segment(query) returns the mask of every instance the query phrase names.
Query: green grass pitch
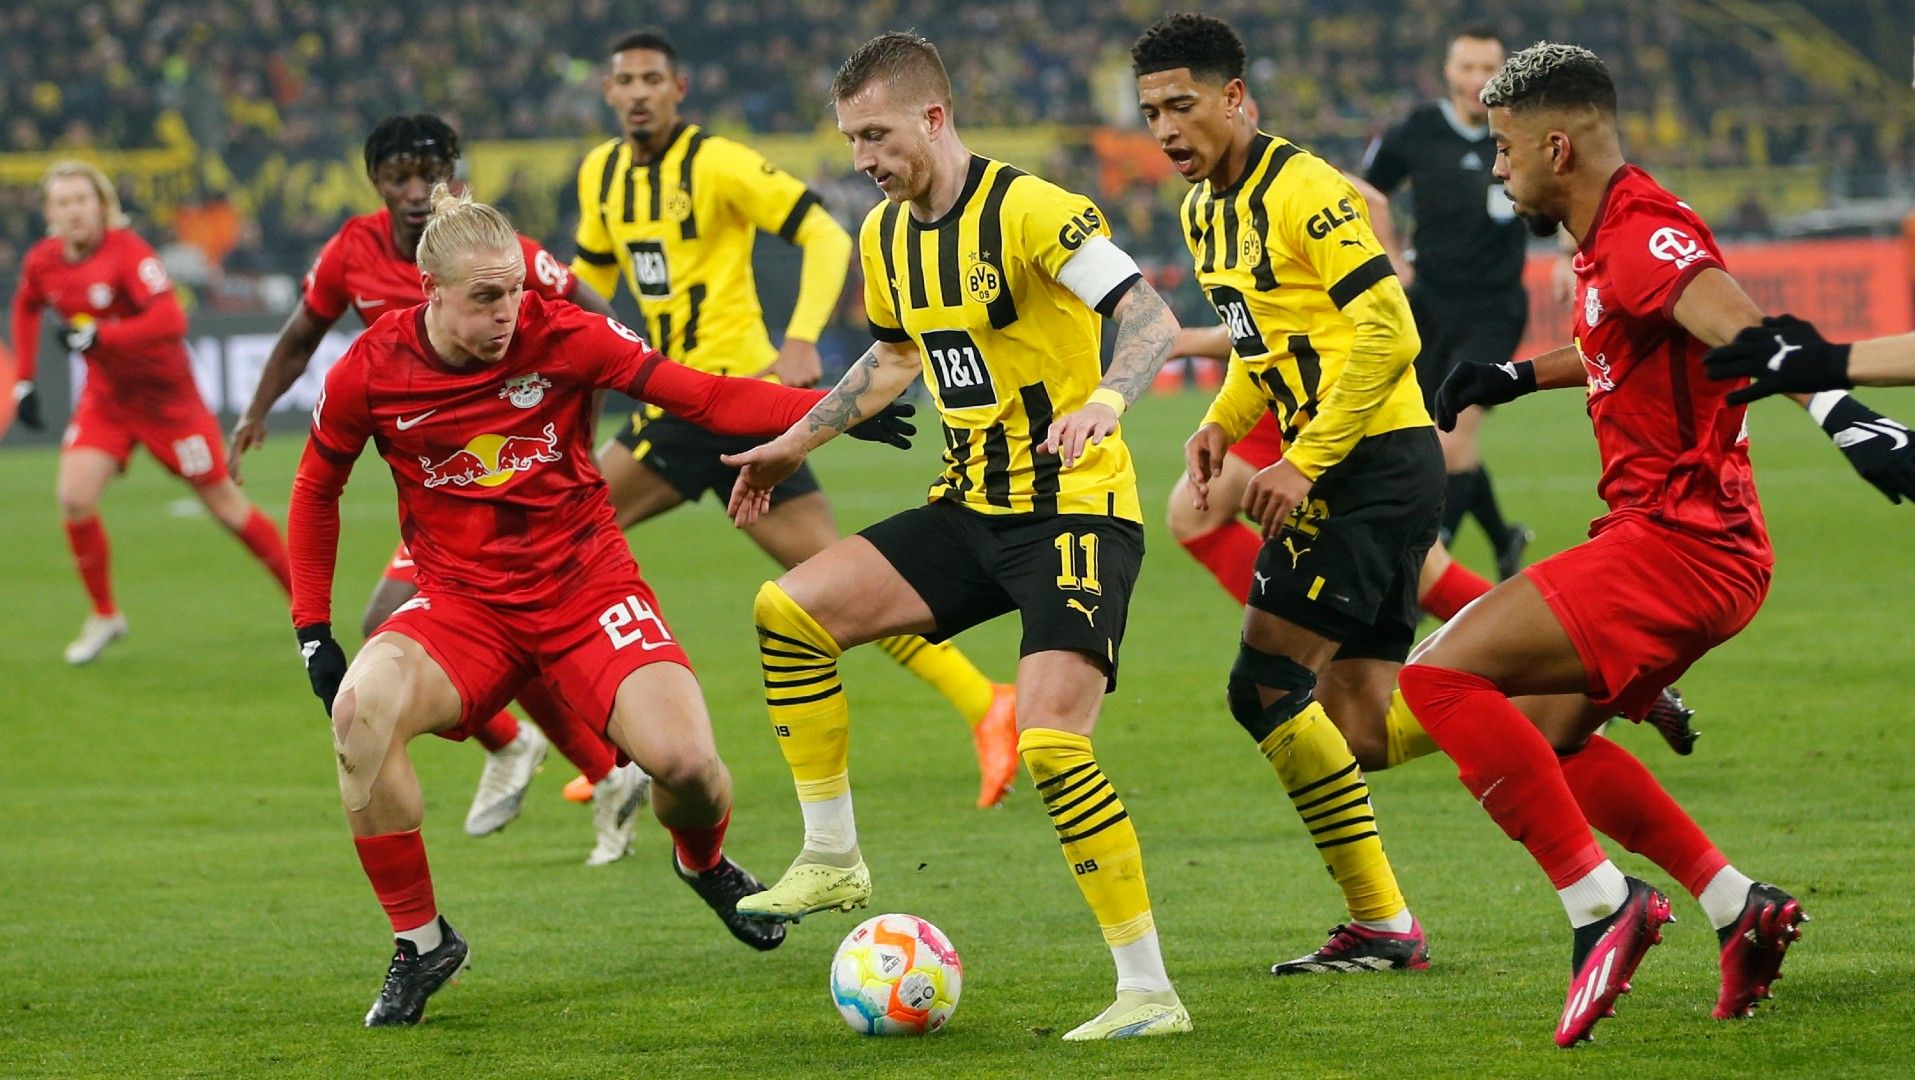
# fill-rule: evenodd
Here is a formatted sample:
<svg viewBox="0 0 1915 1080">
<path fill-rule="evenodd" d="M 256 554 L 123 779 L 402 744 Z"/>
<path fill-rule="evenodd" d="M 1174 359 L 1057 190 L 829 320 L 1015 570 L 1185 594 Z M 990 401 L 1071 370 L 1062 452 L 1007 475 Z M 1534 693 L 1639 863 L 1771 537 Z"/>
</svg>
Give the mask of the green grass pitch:
<svg viewBox="0 0 1915 1080">
<path fill-rule="evenodd" d="M 1193 1036 L 1123 1045 L 1064 1045 L 1057 1036 L 1109 1002 L 1110 963 L 1026 782 L 1000 810 L 974 811 L 975 772 L 966 732 L 943 701 L 871 649 L 843 665 L 854 712 L 854 779 L 877 910 L 910 910 L 947 930 L 966 960 L 966 993 L 949 1030 L 921 1042 L 860 1039 L 839 1022 L 826 996 L 828 957 L 853 919 L 817 915 L 768 956 L 737 946 L 668 870 L 665 834 L 648 822 L 627 862 L 589 871 L 590 812 L 559 799 L 568 771 L 554 755 L 513 827 L 477 842 L 459 828 L 481 764 L 477 750 L 426 740 L 414 745 L 429 807 L 425 825 L 441 907 L 473 941 L 473 970 L 434 1000 L 417 1030 L 366 1032 L 357 1025 L 382 976 L 390 939 L 340 820 L 326 724 L 305 683 L 281 599 L 268 580 L 149 458 L 109 490 L 103 509 L 131 636 L 91 668 L 68 669 L 58 655 L 85 612 L 53 505 L 51 451 L 0 453 L 0 689 L 0 1076 L 1124 1075 L 1910 1075 L 1915 875 L 1909 837 L 1915 762 L 1907 668 L 1915 652 L 1907 542 L 1915 517 L 1868 490 L 1794 406 L 1767 402 L 1754 410 L 1755 457 L 1780 563 L 1766 609 L 1742 636 L 1702 663 L 1683 684 L 1705 734 L 1693 759 L 1674 758 L 1646 728 L 1620 731 L 1744 870 L 1795 890 L 1814 917 L 1771 1003 L 1748 1023 L 1712 1022 L 1716 943 L 1697 907 L 1679 894 L 1675 925 L 1594 1045 L 1563 1055 L 1549 1040 L 1565 983 L 1568 934 L 1546 880 L 1463 792 L 1446 760 L 1424 760 L 1372 779 L 1398 876 L 1434 943 L 1428 974 L 1272 980 L 1267 965 L 1318 945 L 1341 905 L 1268 769 L 1227 715 L 1222 691 L 1238 618 L 1224 594 L 1151 521 L 1150 554 L 1132 614 L 1122 690 L 1108 700 L 1096 742 L 1140 830 L 1167 961 L 1197 1024 Z M 730 851 L 762 875 L 776 876 L 800 838 L 792 787 L 764 718 L 748 606 L 771 565 L 708 504 L 679 511 L 630 534 L 641 563 L 697 664 L 738 793 Z M 1507 510 L 1537 528 L 1539 553 L 1573 544 L 1597 509 L 1595 453 L 1578 395 L 1560 392 L 1503 409 L 1485 440 Z M 907 456 L 846 441 L 821 453 L 818 466 L 846 529 L 916 503 L 934 470 L 933 437 Z M 348 493 L 337 605 L 341 626 L 353 624 L 395 535 L 391 488 L 380 462 L 366 460 Z M 1197 396 L 1146 400 L 1126 422 L 1153 520 L 1180 465 L 1179 445 L 1204 404 Z M 249 491 L 281 520 L 299 439 L 280 433 L 249 465 Z M 1004 620 L 959 639 L 986 671 L 1006 677 L 1015 661 L 1016 624 Z M 1458 553 L 1481 568 L 1487 553 L 1474 533 Z M 1617 853 L 1628 868 L 1680 893 L 1639 860 Z"/>
</svg>

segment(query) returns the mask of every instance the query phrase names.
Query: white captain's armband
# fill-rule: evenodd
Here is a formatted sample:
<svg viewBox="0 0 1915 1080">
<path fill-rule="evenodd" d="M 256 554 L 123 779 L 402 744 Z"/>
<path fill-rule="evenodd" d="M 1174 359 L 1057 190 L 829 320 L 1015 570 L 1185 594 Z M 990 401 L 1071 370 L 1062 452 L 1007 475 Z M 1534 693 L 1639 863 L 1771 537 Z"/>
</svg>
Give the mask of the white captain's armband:
<svg viewBox="0 0 1915 1080">
<path fill-rule="evenodd" d="M 1135 260 L 1106 237 L 1099 235 L 1088 239 L 1063 266 L 1058 275 L 1058 280 L 1089 306 L 1107 318 L 1111 316 L 1118 302 L 1142 276 Z"/>
</svg>

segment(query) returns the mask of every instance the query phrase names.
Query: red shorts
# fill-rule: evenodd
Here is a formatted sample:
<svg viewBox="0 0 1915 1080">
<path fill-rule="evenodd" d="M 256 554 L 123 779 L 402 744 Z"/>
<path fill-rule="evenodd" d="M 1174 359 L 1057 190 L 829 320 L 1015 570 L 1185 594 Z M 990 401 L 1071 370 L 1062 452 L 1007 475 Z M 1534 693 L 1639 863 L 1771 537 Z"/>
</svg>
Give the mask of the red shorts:
<svg viewBox="0 0 1915 1080">
<path fill-rule="evenodd" d="M 1245 437 L 1232 445 L 1228 452 L 1249 464 L 1255 469 L 1260 470 L 1274 464 L 1281 458 L 1283 451 L 1283 441 L 1281 433 L 1277 426 L 1274 413 L 1267 411 Z"/>
<path fill-rule="evenodd" d="M 407 584 L 415 584 L 416 569 L 408 547 L 402 540 L 398 545 L 382 575 L 384 580 Z"/>
<path fill-rule="evenodd" d="M 1639 722 L 1660 694 L 1708 651 L 1737 634 L 1756 614 L 1770 585 L 1770 565 L 1722 550 L 1693 536 L 1639 519 L 1628 519 L 1610 526 L 1589 541 L 1528 566 L 1525 571 L 1570 637 L 1588 677 L 1588 695 L 1596 703 Z"/>
<path fill-rule="evenodd" d="M 578 585 L 543 609 L 505 608 L 466 595 L 423 591 L 395 611 L 375 632 L 397 632 L 419 643 L 450 678 L 464 705 L 457 731 L 443 733 L 459 739 L 502 709 L 526 679 L 538 675 L 574 715 L 603 736 L 620 683 L 631 673 L 652 663 L 667 662 L 690 668 L 690 661 L 659 613 L 655 595 L 633 567 L 626 573 L 599 571 L 579 576 Z"/>
<path fill-rule="evenodd" d="M 196 486 L 210 486 L 228 478 L 222 433 L 215 417 L 197 400 L 164 416 L 154 416 L 128 409 L 83 393 L 66 430 L 62 446 L 67 449 L 86 447 L 110 454 L 123 472 L 135 445 L 143 446 L 171 472 Z"/>
</svg>

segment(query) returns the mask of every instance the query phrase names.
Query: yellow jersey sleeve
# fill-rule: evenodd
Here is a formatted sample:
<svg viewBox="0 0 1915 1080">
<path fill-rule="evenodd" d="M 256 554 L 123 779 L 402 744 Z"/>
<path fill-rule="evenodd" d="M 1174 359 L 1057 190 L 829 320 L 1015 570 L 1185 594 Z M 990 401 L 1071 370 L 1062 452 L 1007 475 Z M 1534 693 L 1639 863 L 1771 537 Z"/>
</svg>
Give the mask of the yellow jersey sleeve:
<svg viewBox="0 0 1915 1080">
<path fill-rule="evenodd" d="M 1110 237 L 1110 228 L 1093 200 L 1032 176 L 1011 188 L 1006 218 L 1016 231 L 1006 237 L 1006 243 L 1053 279 L 1061 281 L 1064 267 L 1092 237 Z"/>
<path fill-rule="evenodd" d="M 912 339 L 903 326 L 889 248 L 892 237 L 883 226 L 888 215 L 897 228 L 896 215 L 902 211 L 888 200 L 880 203 L 868 213 L 860 229 L 858 248 L 864 287 L 864 301 L 871 334 L 877 340 L 899 345 Z"/>
<path fill-rule="evenodd" d="M 710 156 L 704 164 L 723 175 L 723 196 L 734 211 L 761 231 L 777 235 L 789 243 L 793 241 L 809 210 L 820 203 L 803 182 L 770 162 L 755 150 L 726 138 L 711 138 L 706 141 L 702 154 Z"/>
<path fill-rule="evenodd" d="M 1285 458 L 1312 480 L 1343 459 L 1363 436 L 1373 415 L 1398 393 L 1421 346 L 1406 297 L 1384 250 L 1369 224 L 1367 204 L 1341 173 L 1313 156 L 1294 163 L 1306 169 L 1306 183 L 1286 187 L 1287 196 L 1273 217 L 1298 261 L 1311 269 L 1330 301 L 1355 323 L 1355 336 L 1342 371 L 1311 420 L 1286 451 Z"/>
<path fill-rule="evenodd" d="M 575 233 L 575 256 L 570 267 L 573 274 L 609 301 L 614 297 L 620 278 L 614 242 L 605 226 L 602 210 L 605 194 L 602 189 L 609 159 L 618 152 L 618 140 L 612 140 L 597 147 L 587 154 L 577 173 L 579 220 Z"/>
</svg>

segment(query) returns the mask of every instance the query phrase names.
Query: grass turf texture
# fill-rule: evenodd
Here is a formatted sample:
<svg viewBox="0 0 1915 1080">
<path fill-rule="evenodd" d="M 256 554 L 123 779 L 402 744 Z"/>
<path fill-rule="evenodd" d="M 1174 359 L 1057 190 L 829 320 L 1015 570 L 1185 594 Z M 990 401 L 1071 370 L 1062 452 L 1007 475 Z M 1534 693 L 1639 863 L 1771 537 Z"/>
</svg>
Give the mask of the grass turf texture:
<svg viewBox="0 0 1915 1080">
<path fill-rule="evenodd" d="M 1676 894 L 1679 919 L 1593 1045 L 1566 1056 L 1549 1042 L 1565 983 L 1568 934 L 1546 880 L 1470 801 L 1446 760 L 1429 759 L 1372 778 L 1384 831 L 1401 880 L 1433 942 L 1435 968 L 1420 975 L 1271 979 L 1267 965 L 1317 946 L 1342 908 L 1273 776 L 1226 713 L 1222 690 L 1238 623 L 1231 603 L 1155 521 L 1201 399 L 1146 400 L 1125 423 L 1143 474 L 1152 549 L 1133 608 L 1121 691 L 1108 700 L 1096 744 L 1140 831 L 1168 964 L 1197 1025 L 1193 1036 L 1120 1045 L 1063 1045 L 1057 1037 L 1110 1001 L 1110 963 L 1025 779 L 1001 810 L 974 811 L 975 768 L 964 727 L 942 700 L 870 648 L 843 663 L 854 712 L 853 775 L 878 910 L 913 911 L 944 928 L 966 960 L 966 992 L 950 1030 L 922 1042 L 861 1039 L 839 1021 L 827 997 L 828 958 L 855 918 L 814 915 L 770 956 L 739 947 L 669 870 L 666 835 L 647 821 L 631 859 L 589 871 L 590 813 L 558 797 L 571 772 L 553 755 L 519 822 L 476 842 L 459 831 L 482 762 L 475 747 L 415 742 L 439 903 L 474 945 L 474 969 L 432 1001 L 418 1030 L 367 1032 L 357 1026 L 382 977 L 390 940 L 340 819 L 325 722 L 305 683 L 280 599 L 264 573 L 147 458 L 105 497 L 118 590 L 133 633 L 91 668 L 68 669 L 58 652 L 86 612 L 51 499 L 52 452 L 0 453 L 0 641 L 8 719 L 0 768 L 0 1072 L 10 1076 L 781 1074 L 1458 1074 L 1910 1074 L 1911 956 L 1900 947 L 1915 890 L 1906 831 L 1915 754 L 1904 672 L 1914 650 L 1904 541 L 1915 521 L 1865 487 L 1797 409 L 1771 402 L 1755 409 L 1757 467 L 1780 565 L 1763 614 L 1682 683 L 1705 734 L 1693 759 L 1675 759 L 1647 728 L 1611 732 L 1646 760 L 1745 871 L 1795 890 L 1815 918 L 1769 1005 L 1748 1023 L 1712 1022 L 1717 945 L 1700 910 L 1651 867 L 1616 851 L 1621 864 Z M 646 524 L 630 536 L 668 617 L 696 660 L 738 795 L 729 851 L 770 879 L 797 848 L 800 824 L 787 773 L 765 723 L 749 615 L 752 592 L 773 567 L 707 503 Z M 1577 394 L 1559 392 L 1501 410 L 1484 439 L 1507 512 L 1537 528 L 1539 554 L 1575 543 L 1594 512 L 1595 453 Z M 819 468 L 847 529 L 915 503 L 934 469 L 933 437 L 906 456 L 845 440 L 820 454 Z M 353 625 L 395 536 L 390 480 L 370 458 L 347 493 L 336 623 Z M 299 439 L 282 433 L 248 463 L 249 492 L 280 520 Z M 960 639 L 986 671 L 1007 678 L 1015 661 L 1016 623 L 1006 619 Z M 1469 526 L 1458 554 L 1481 568 L 1488 554 Z"/>
</svg>

